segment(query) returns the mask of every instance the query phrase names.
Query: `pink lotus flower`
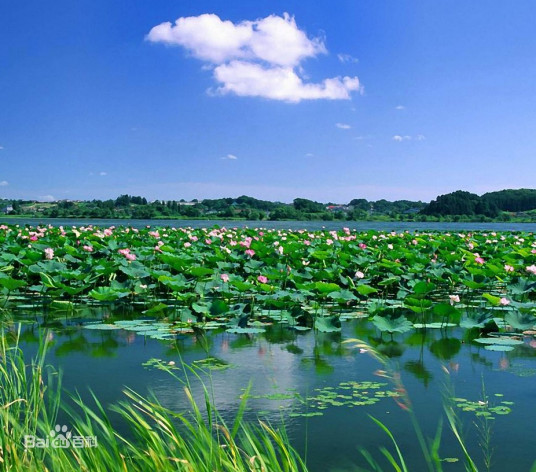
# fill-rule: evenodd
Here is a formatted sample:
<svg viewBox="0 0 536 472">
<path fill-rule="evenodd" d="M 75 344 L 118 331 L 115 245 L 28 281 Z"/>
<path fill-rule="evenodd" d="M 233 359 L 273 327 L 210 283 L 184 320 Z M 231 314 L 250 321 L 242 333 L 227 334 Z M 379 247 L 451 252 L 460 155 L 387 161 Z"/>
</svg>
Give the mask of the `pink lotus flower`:
<svg viewBox="0 0 536 472">
<path fill-rule="evenodd" d="M 536 275 L 536 265 L 532 265 L 527 267 L 526 266 L 526 271 L 532 273 L 532 274 Z"/>
<path fill-rule="evenodd" d="M 479 257 L 475 257 L 475 261 L 476 263 L 481 265 L 485 263 L 485 261 L 482 257 L 478 256 Z"/>
<path fill-rule="evenodd" d="M 264 276 L 260 275 L 257 278 L 257 280 L 261 283 L 267 284 L 266 283 L 268 282 L 268 278 Z"/>
<path fill-rule="evenodd" d="M 132 253 L 129 253 L 125 255 L 126 259 L 130 261 L 135 261 L 136 259 L 136 255 Z"/>
<path fill-rule="evenodd" d="M 126 248 L 118 250 L 118 253 L 122 255 L 126 256 L 130 253 L 130 249 Z"/>
<path fill-rule="evenodd" d="M 189 242 L 185 242 L 183 246 L 186 248 L 191 247 L 191 243 Z"/>
<path fill-rule="evenodd" d="M 499 305 L 505 306 L 509 305 L 511 302 L 507 298 L 503 297 L 504 298 L 501 298 L 499 303 L 501 304 Z"/>
<path fill-rule="evenodd" d="M 364 278 L 364 273 L 358 270 L 355 274 L 355 278 L 361 279 Z"/>
<path fill-rule="evenodd" d="M 84 245 L 83 248 L 84 251 L 89 252 L 93 252 L 93 247 L 90 245 Z"/>
<path fill-rule="evenodd" d="M 507 272 L 514 272 L 514 267 L 507 264 L 505 265 L 504 266 L 504 270 Z"/>
<path fill-rule="evenodd" d="M 251 249 L 247 249 L 245 252 L 245 254 L 251 257 L 253 257 L 255 255 L 255 251 Z"/>
<path fill-rule="evenodd" d="M 363 243 L 359 243 L 359 248 L 364 249 L 368 248 L 367 247 L 367 245 Z"/>
<path fill-rule="evenodd" d="M 220 277 L 223 282 L 226 283 L 229 281 L 229 275 L 227 274 L 221 274 Z"/>
<path fill-rule="evenodd" d="M 51 248 L 46 248 L 44 251 L 46 259 L 50 260 L 53 259 L 54 255 L 54 250 Z"/>
<path fill-rule="evenodd" d="M 454 305 L 454 303 L 459 303 L 460 301 L 460 299 L 458 295 L 449 295 L 450 303 L 452 305 Z"/>
</svg>

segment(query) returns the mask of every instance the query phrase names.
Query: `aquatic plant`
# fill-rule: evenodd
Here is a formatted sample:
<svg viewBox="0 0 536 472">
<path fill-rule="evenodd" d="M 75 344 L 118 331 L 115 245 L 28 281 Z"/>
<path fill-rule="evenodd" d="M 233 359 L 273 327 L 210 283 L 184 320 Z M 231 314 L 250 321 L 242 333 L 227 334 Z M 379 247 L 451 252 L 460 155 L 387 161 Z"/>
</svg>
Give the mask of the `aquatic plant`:
<svg viewBox="0 0 536 472">
<path fill-rule="evenodd" d="M 146 316 L 161 318 L 173 325 L 167 334 L 184 333 L 187 328 L 208 329 L 218 323 L 235 333 L 258 333 L 264 327 L 253 323 L 283 321 L 295 329 L 311 328 L 325 332 L 340 330 L 339 320 L 350 315 L 368 314 L 380 331 L 400 333 L 410 329 L 443 329 L 454 326 L 483 328 L 489 317 L 518 330 L 531 329 L 536 323 L 536 282 L 533 268 L 536 262 L 536 242 L 532 233 L 468 233 L 408 232 L 305 231 L 222 228 L 99 228 L 94 226 L 63 228 L 49 226 L 25 227 L 1 225 L 0 230 L 0 298 L 6 308 L 22 305 L 39 307 L 48 311 L 76 313 L 83 306 L 98 304 L 113 307 L 143 306 Z"/>
</svg>

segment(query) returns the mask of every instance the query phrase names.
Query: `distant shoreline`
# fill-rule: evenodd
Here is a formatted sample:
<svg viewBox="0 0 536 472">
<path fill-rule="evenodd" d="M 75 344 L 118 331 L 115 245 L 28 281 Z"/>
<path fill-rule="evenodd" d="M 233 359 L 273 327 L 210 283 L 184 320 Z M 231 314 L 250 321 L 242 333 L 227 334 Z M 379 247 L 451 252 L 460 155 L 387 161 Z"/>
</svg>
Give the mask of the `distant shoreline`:
<svg viewBox="0 0 536 472">
<path fill-rule="evenodd" d="M 270 222 L 303 222 L 332 223 L 336 221 L 343 223 L 346 222 L 383 222 L 387 223 L 391 222 L 412 223 L 505 223 L 534 224 L 534 221 L 514 218 L 507 221 L 502 220 L 498 218 L 494 219 L 487 218 L 483 219 L 474 218 L 472 219 L 462 218 L 458 220 L 443 218 L 439 218 L 429 217 L 425 220 L 415 219 L 400 219 L 387 217 L 362 219 L 358 220 L 334 220 L 310 219 L 282 219 L 272 220 L 268 219 L 258 220 L 253 220 L 245 218 L 234 218 L 218 217 L 214 218 L 200 217 L 162 217 L 144 218 L 122 217 L 105 218 L 97 217 L 64 216 L 58 217 L 41 217 L 33 215 L 7 215 L 0 216 L 0 220 L 14 220 L 33 219 L 46 221 L 51 220 L 51 221 L 71 219 L 76 220 L 107 220 L 111 221 L 122 220 L 136 220 L 159 221 L 165 220 L 186 221 L 236 221 L 241 222 L 245 221 Z"/>
</svg>

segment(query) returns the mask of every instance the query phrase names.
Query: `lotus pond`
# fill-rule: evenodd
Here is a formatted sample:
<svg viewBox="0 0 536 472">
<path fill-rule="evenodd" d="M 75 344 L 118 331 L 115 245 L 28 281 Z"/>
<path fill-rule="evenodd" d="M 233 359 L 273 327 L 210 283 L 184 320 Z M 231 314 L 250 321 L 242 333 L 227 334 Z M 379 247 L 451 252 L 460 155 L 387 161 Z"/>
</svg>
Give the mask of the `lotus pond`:
<svg viewBox="0 0 536 472">
<path fill-rule="evenodd" d="M 360 448 L 367 451 L 389 470 L 379 447 L 393 448 L 389 438 L 369 415 L 387 425 L 404 454 L 409 470 L 425 470 L 418 436 L 433 439 L 443 418 L 439 452 L 444 470 L 465 470 L 466 462 L 458 440 L 447 427 L 446 410 L 453 412 L 465 445 L 480 470 L 530 470 L 535 458 L 532 446 L 536 421 L 533 400 L 536 389 L 536 239 L 532 233 L 333 231 L 204 228 L 60 227 L 21 227 L 2 225 L 0 229 L 0 271 L 4 332 L 11 340 L 19 329 L 22 348 L 31 355 L 45 329 L 52 345 L 48 360 L 64 372 L 64 387 L 90 400 L 89 387 L 105 406 L 120 399 L 125 385 L 141 393 L 153 391 L 166 407 L 178 412 L 188 407 L 177 380 L 184 377 L 183 362 L 190 366 L 208 386 L 215 403 L 224 415 L 236 413 L 241 398 L 247 395 L 247 416 L 284 424 L 290 439 L 313 471 L 357 470 L 356 465 L 371 470 Z M 202 397 L 202 388 L 193 384 L 194 395 Z"/>
</svg>

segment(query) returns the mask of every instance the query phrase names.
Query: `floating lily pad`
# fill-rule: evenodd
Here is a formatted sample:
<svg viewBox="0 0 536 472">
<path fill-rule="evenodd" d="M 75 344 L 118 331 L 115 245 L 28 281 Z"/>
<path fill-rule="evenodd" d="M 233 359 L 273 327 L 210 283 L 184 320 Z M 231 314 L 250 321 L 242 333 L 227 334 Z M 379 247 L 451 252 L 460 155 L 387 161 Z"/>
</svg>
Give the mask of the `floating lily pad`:
<svg viewBox="0 0 536 472">
<path fill-rule="evenodd" d="M 454 323 L 445 323 L 433 322 L 431 323 L 424 324 L 420 323 L 415 323 L 414 322 L 413 327 L 417 329 L 442 329 L 448 327 L 453 327 L 458 326 Z"/>
<path fill-rule="evenodd" d="M 474 341 L 482 344 L 491 345 L 514 346 L 524 344 L 523 341 L 515 339 L 510 338 L 506 338 L 502 337 L 504 338 L 479 338 L 474 340 Z"/>
<path fill-rule="evenodd" d="M 225 370 L 235 366 L 220 359 L 213 357 L 207 357 L 207 358 L 194 361 L 192 365 L 199 368 L 211 370 Z"/>
<path fill-rule="evenodd" d="M 97 323 L 93 324 L 87 324 L 83 326 L 85 329 L 100 330 L 116 330 L 121 328 L 115 324 Z"/>
<path fill-rule="evenodd" d="M 236 334 L 257 334 L 264 333 L 265 329 L 261 328 L 249 327 L 233 327 L 235 328 L 230 328 L 226 330 L 226 332 Z"/>
<path fill-rule="evenodd" d="M 491 345 L 487 345 L 486 344 L 485 349 L 490 351 L 507 352 L 514 350 L 514 348 L 513 346 L 505 345 L 499 345 L 493 344 Z"/>
</svg>

